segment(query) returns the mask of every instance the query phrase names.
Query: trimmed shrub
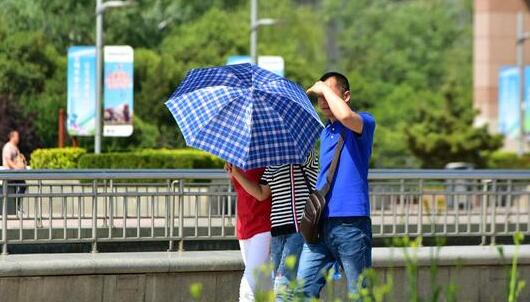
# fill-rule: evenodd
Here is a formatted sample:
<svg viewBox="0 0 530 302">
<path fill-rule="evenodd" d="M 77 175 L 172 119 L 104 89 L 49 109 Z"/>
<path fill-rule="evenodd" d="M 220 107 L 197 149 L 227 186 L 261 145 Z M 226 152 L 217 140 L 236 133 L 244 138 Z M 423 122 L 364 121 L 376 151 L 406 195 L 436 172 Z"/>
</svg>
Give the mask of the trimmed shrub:
<svg viewBox="0 0 530 302">
<path fill-rule="evenodd" d="M 161 154 L 170 155 L 176 158 L 181 158 L 190 159 L 192 163 L 192 168 L 199 169 L 218 168 L 222 168 L 224 164 L 224 161 L 215 156 L 203 151 L 192 149 L 143 149 L 135 152 L 135 153 L 145 155 L 152 155 Z"/>
<path fill-rule="evenodd" d="M 488 156 L 488 168 L 497 169 L 530 169 L 530 154 L 525 154 L 522 156 L 518 156 L 517 154 L 510 152 L 495 152 Z"/>
<path fill-rule="evenodd" d="M 32 152 L 30 166 L 34 169 L 74 169 L 78 167 L 78 162 L 81 157 L 86 154 L 86 150 L 82 148 L 50 148 L 46 149 L 37 149 Z"/>
<path fill-rule="evenodd" d="M 80 159 L 78 167 L 82 169 L 181 169 L 204 168 L 221 168 L 223 165 L 223 161 L 205 152 L 189 149 L 167 150 L 169 149 L 144 149 L 132 152 L 95 154 L 86 154 Z"/>
</svg>

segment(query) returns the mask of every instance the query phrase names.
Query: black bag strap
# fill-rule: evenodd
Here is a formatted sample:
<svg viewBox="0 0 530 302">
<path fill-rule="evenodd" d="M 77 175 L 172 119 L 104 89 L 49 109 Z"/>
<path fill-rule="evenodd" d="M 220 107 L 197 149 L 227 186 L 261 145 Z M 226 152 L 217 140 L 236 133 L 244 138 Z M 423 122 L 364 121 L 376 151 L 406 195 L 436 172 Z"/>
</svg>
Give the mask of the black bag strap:
<svg viewBox="0 0 530 302">
<path fill-rule="evenodd" d="M 321 192 L 322 196 L 326 196 L 330 189 L 338 164 L 340 157 L 341 152 L 344 144 L 344 136 L 342 132 L 341 132 L 335 151 L 334 156 L 326 177 L 326 183 L 320 192 Z M 307 187 L 310 193 L 310 194 L 314 192 L 308 178 L 302 165 L 299 166 L 301 170 Z"/>
<path fill-rule="evenodd" d="M 326 179 L 325 185 L 323 187 L 320 191 L 321 195 L 325 197 L 328 193 L 331 187 L 331 185 L 333 181 L 340 157 L 341 152 L 344 145 L 344 136 L 342 131 L 340 135 L 335 151 L 334 156 L 327 174 Z"/>
<path fill-rule="evenodd" d="M 300 168 L 304 178 L 305 182 L 305 183 L 310 194 L 314 192 L 314 191 L 305 172 L 305 170 L 303 166 L 304 165 L 300 165 Z"/>
<path fill-rule="evenodd" d="M 307 176 L 304 168 L 304 164 L 300 164 L 299 167 L 301 171 L 304 178 L 305 183 L 308 190 L 310 194 L 314 192 L 313 187 L 310 182 Z M 307 163 L 310 165 L 312 160 L 314 160 L 314 156 L 316 156 L 314 155 L 310 157 L 308 157 L 309 162 Z M 311 153 L 315 152 L 313 149 L 311 152 L 310 150 L 310 156 L 311 154 Z"/>
</svg>

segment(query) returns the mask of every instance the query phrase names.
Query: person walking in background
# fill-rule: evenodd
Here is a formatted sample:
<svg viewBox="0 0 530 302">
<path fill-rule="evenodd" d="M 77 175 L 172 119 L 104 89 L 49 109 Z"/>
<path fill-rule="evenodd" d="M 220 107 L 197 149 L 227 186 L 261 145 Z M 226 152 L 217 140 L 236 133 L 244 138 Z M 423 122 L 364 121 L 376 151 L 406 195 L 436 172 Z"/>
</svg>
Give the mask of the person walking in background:
<svg viewBox="0 0 530 302">
<path fill-rule="evenodd" d="M 296 280 L 300 254 L 303 246 L 303 239 L 299 231 L 299 224 L 306 201 L 309 197 L 310 191 L 314 189 L 318 172 L 318 160 L 313 150 L 302 165 L 279 165 L 267 167 L 260 181 L 249 178 L 239 169 L 235 167 L 229 167 L 229 172 L 241 185 L 246 191 L 258 200 L 265 200 L 272 197 L 272 208 L 270 217 L 272 240 L 271 255 L 273 265 L 274 281 L 274 290 L 276 297 L 276 301 L 290 301 L 294 293 L 290 288 L 290 282 Z"/>
<path fill-rule="evenodd" d="M 19 152 L 18 146 L 20 139 L 18 131 L 13 130 L 8 133 L 8 142 L 3 146 L 2 153 L 2 165 L 7 169 L 24 169 L 26 166 L 26 162 L 24 156 Z"/>
<path fill-rule="evenodd" d="M 371 258 L 372 240 L 368 180 L 368 171 L 375 129 L 375 119 L 368 113 L 352 111 L 348 105 L 350 99 L 349 82 L 345 76 L 334 71 L 323 75 L 307 92 L 318 96 L 318 105 L 329 121 L 321 135 L 320 156 L 320 169 L 316 188 L 321 189 L 327 185 L 326 177 L 331 165 L 337 145 L 342 148 L 339 152 L 338 163 L 326 199 L 326 203 L 319 227 L 319 242 L 310 244 L 305 242 L 301 257 L 297 280 L 303 283 L 302 290 L 305 296 L 311 298 L 318 298 L 321 290 L 325 284 L 325 277 L 328 271 L 335 262 L 339 262 L 347 279 L 349 292 L 356 293 L 359 276 L 363 270 L 371 266 Z"/>
<path fill-rule="evenodd" d="M 255 292 L 260 286 L 267 286 L 264 284 L 257 284 L 267 282 L 257 278 L 260 267 L 267 264 L 270 258 L 271 232 L 271 227 L 269 218 L 271 210 L 271 200 L 267 199 L 260 201 L 245 191 L 237 180 L 232 176 L 232 180 L 237 196 L 237 221 L 236 225 L 238 238 L 245 268 L 240 285 L 240 296 L 239 301 L 254 301 Z M 256 182 L 260 180 L 265 168 L 243 171 L 239 172 L 250 180 Z M 230 171 L 229 166 L 225 164 L 225 170 Z"/>
<path fill-rule="evenodd" d="M 2 153 L 2 164 L 5 169 L 15 170 L 18 169 L 25 169 L 27 165 L 26 160 L 22 153 L 20 153 L 18 146 L 20 139 L 18 131 L 13 130 L 8 133 L 8 142 L 3 146 Z M 10 185 L 14 185 L 14 188 L 9 188 L 13 193 L 18 194 L 24 194 L 26 191 L 26 182 L 23 180 L 13 180 L 8 182 Z M 13 202 L 8 203 L 7 209 L 8 214 L 15 214 L 15 209 L 21 210 L 20 198 L 16 198 Z"/>
</svg>

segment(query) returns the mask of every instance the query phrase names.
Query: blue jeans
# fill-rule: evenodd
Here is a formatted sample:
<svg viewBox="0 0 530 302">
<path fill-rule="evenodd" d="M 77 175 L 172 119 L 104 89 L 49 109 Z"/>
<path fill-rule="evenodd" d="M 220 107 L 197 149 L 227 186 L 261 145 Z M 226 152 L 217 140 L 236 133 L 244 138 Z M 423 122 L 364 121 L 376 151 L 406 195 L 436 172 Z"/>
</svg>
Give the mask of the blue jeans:
<svg viewBox="0 0 530 302">
<path fill-rule="evenodd" d="M 348 289 L 350 293 L 356 293 L 359 275 L 367 268 L 371 267 L 371 252 L 372 244 L 371 221 L 369 217 L 349 217 L 345 218 L 331 218 L 323 219 L 321 227 L 321 239 L 319 243 L 315 244 L 304 244 L 303 250 L 301 255 L 298 273 L 298 279 L 302 284 L 302 289 L 304 296 L 312 298 L 319 298 L 320 293 L 326 282 L 325 276 L 334 263 L 338 262 L 342 267 L 348 283 Z"/>
<path fill-rule="evenodd" d="M 286 301 L 290 300 L 293 294 L 292 288 L 290 288 L 290 283 L 296 280 L 300 256 L 303 246 L 303 237 L 298 232 L 286 235 L 281 235 L 272 237 L 271 248 L 271 256 L 273 265 L 274 281 L 274 289 L 276 297 L 276 301 Z"/>
</svg>

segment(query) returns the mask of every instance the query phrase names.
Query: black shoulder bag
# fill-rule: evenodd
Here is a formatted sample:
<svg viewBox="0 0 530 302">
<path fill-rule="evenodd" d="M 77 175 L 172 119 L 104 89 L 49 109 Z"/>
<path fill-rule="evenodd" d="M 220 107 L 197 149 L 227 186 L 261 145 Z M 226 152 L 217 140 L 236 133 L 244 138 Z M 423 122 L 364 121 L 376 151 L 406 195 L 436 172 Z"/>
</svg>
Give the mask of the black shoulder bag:
<svg viewBox="0 0 530 302">
<path fill-rule="evenodd" d="M 321 216 L 326 204 L 326 197 L 331 187 L 339 161 L 340 156 L 344 143 L 344 138 L 341 132 L 335 151 L 334 156 L 326 177 L 326 182 L 324 186 L 321 190 L 313 190 L 302 167 L 302 170 L 307 186 L 310 191 L 310 195 L 306 203 L 300 223 L 300 232 L 307 243 L 318 243 L 319 239 L 320 224 Z"/>
</svg>

